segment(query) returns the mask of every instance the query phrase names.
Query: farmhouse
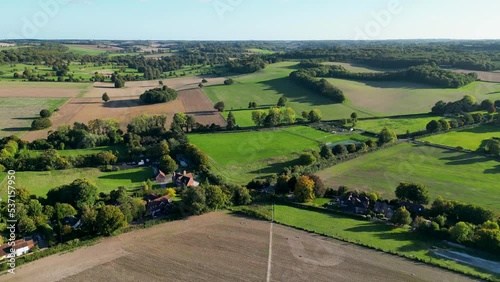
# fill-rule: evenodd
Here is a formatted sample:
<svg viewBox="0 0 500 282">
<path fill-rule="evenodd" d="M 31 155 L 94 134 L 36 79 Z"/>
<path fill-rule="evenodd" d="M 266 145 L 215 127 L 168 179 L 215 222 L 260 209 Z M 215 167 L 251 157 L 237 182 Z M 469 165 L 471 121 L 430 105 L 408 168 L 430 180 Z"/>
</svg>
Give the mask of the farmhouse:
<svg viewBox="0 0 500 282">
<path fill-rule="evenodd" d="M 19 256 L 23 255 L 29 252 L 35 245 L 34 241 L 32 240 L 19 239 L 19 240 L 14 241 L 14 245 L 9 247 L 8 243 L 4 244 L 0 246 L 0 260 L 6 259 L 7 255 L 11 253 L 11 249 L 15 249 L 14 250 L 16 257 Z"/>
<path fill-rule="evenodd" d="M 369 200 L 370 199 L 365 196 L 361 196 L 354 194 L 350 193 L 337 199 L 338 203 L 340 207 L 344 212 L 348 212 L 358 214 L 362 214 L 366 212 L 368 210 L 369 206 Z"/>
<path fill-rule="evenodd" d="M 183 186 L 187 187 L 192 186 L 196 187 L 199 186 L 199 183 L 194 180 L 194 176 L 190 173 L 186 173 L 186 171 L 183 171 L 183 173 L 173 173 L 172 178 L 173 184 L 174 182 L 177 187 L 181 187 Z"/>
<path fill-rule="evenodd" d="M 172 201 L 169 195 L 164 196 L 160 197 L 151 195 L 148 197 L 144 199 L 147 201 L 146 206 L 147 213 L 154 217 L 158 214 L 161 213 L 165 213 L 170 206 L 170 205 Z"/>
<path fill-rule="evenodd" d="M 391 218 L 394 213 L 394 206 L 390 205 L 390 204 L 387 200 L 383 201 L 378 200 L 378 201 L 374 203 L 374 206 L 373 211 L 378 214 L 382 214 L 387 218 Z"/>
</svg>

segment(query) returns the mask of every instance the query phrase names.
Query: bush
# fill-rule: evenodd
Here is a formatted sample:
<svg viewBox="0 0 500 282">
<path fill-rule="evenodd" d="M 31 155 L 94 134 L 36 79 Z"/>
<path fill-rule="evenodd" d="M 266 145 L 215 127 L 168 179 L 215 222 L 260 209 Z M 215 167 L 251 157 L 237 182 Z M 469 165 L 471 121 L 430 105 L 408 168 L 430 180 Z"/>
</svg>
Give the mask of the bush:
<svg viewBox="0 0 500 282">
<path fill-rule="evenodd" d="M 234 82 L 234 80 L 232 79 L 227 79 L 224 81 L 224 85 L 232 85 Z"/>
<path fill-rule="evenodd" d="M 302 165 L 310 165 L 316 162 L 316 158 L 310 153 L 303 153 L 299 158 L 299 163 Z"/>
<path fill-rule="evenodd" d="M 32 130 L 40 130 L 48 128 L 53 125 L 52 124 L 49 118 L 38 118 L 32 122 L 31 127 Z"/>
<path fill-rule="evenodd" d="M 53 114 L 47 109 L 42 109 L 40 112 L 40 117 L 45 118 L 47 118 L 51 116 Z"/>
<path fill-rule="evenodd" d="M 114 82 L 114 87 L 117 88 L 121 88 L 125 87 L 125 81 L 121 79 L 116 79 L 115 84 Z"/>
</svg>

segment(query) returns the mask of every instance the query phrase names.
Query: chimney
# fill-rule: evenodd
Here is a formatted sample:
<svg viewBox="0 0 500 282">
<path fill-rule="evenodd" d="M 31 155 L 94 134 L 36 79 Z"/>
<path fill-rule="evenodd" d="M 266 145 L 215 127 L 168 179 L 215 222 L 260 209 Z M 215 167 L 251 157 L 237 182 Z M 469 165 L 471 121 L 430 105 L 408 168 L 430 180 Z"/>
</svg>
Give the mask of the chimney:
<svg viewBox="0 0 500 282">
<path fill-rule="evenodd" d="M 183 173 L 183 175 L 186 175 L 186 170 L 184 170 Z"/>
</svg>

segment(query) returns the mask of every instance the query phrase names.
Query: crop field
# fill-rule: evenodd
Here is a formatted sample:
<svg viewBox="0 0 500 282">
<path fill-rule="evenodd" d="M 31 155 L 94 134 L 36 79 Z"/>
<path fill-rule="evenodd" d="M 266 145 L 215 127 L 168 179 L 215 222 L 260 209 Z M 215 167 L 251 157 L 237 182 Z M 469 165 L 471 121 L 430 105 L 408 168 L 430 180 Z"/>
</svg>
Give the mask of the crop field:
<svg viewBox="0 0 500 282">
<path fill-rule="evenodd" d="M 430 121 L 434 120 L 438 120 L 442 118 L 438 116 L 427 116 L 423 117 L 417 116 L 416 117 L 400 118 L 388 118 L 368 120 L 358 120 L 356 123 L 356 128 L 367 131 L 379 133 L 384 127 L 387 127 L 394 131 L 398 134 L 405 134 L 408 129 L 411 132 L 415 132 L 419 131 L 426 130 L 426 126 Z"/>
<path fill-rule="evenodd" d="M 109 192 L 116 189 L 121 186 L 125 187 L 129 190 L 140 187 L 141 183 L 154 176 L 151 168 L 137 168 L 112 172 L 102 172 L 96 168 L 84 168 L 82 169 L 74 169 L 50 171 L 30 172 L 16 172 L 16 183 L 17 187 L 25 187 L 33 194 L 37 196 L 45 197 L 47 193 L 50 189 L 58 187 L 62 185 L 69 184 L 75 180 L 81 178 L 87 178 L 93 181 L 98 188 L 98 192 Z M 6 193 L 5 187 L 1 187 L 2 194 Z"/>
<path fill-rule="evenodd" d="M 251 48 L 247 50 L 251 53 L 258 54 L 272 54 L 276 52 L 270 50 L 264 49 L 255 48 Z"/>
<path fill-rule="evenodd" d="M 318 152 L 321 144 L 341 142 L 356 142 L 369 139 L 358 134 L 333 134 L 324 132 L 303 126 L 295 126 L 280 129 L 235 133 L 213 134 L 190 134 L 188 137 L 191 143 L 195 144 L 209 156 L 215 168 L 224 176 L 233 181 L 243 184 L 256 177 L 280 172 L 281 168 L 297 164 L 296 160 L 301 152 L 314 150 Z"/>
<path fill-rule="evenodd" d="M 322 178 L 326 185 L 333 187 L 344 185 L 352 189 L 368 191 L 375 191 L 381 193 L 384 198 L 392 199 L 396 188 L 401 181 L 410 181 L 423 184 L 428 187 L 432 200 L 438 196 L 448 199 L 472 203 L 491 209 L 500 210 L 498 204 L 500 197 L 498 191 L 498 175 L 500 168 L 498 161 L 475 154 L 468 154 L 425 146 L 421 146 L 405 143 L 390 148 L 374 152 L 323 170 L 317 173 Z"/>
<path fill-rule="evenodd" d="M 114 46 L 95 45 L 75 44 L 66 44 L 65 46 L 69 48 L 69 52 L 72 52 L 81 55 L 89 55 L 94 56 L 102 54 L 107 52 L 111 52 L 111 53 L 123 50 L 122 48 Z"/>
<path fill-rule="evenodd" d="M 404 255 L 426 260 L 431 260 L 435 263 L 463 271 L 483 275 L 486 273 L 475 268 L 458 263 L 454 261 L 434 256 L 430 251 L 433 246 L 439 246 L 439 240 L 424 238 L 413 232 L 408 232 L 408 229 L 394 227 L 386 224 L 356 219 L 339 215 L 306 210 L 301 209 L 284 205 L 275 205 L 274 210 L 274 217 L 277 222 L 337 238 L 359 243 L 384 250 L 400 253 L 404 253 Z M 495 274 L 489 273 L 488 277 L 494 278 Z"/>
<path fill-rule="evenodd" d="M 438 135 L 427 137 L 422 139 L 422 141 L 427 141 L 431 143 L 455 147 L 459 146 L 465 149 L 472 150 L 477 150 L 483 147 L 487 141 L 494 137 L 500 138 L 500 127 L 492 125 L 485 125 L 477 127 L 458 131 L 453 131 Z"/>
<path fill-rule="evenodd" d="M 350 80 L 327 78 L 328 81 L 342 90 L 351 104 L 362 109 L 368 109 L 381 115 L 417 114 L 430 112 L 435 103 L 441 100 L 446 102 L 459 100 L 465 95 L 472 95 L 479 101 L 486 99 L 495 100 L 500 99 L 500 83 L 476 82 L 461 88 L 455 89 L 447 89 L 433 88 L 423 84 L 403 82 L 373 82 L 367 81 L 361 82 Z"/>
<path fill-rule="evenodd" d="M 29 282 L 35 275 L 38 282 L 59 281 L 77 282 L 82 281 L 130 281 L 138 279 L 145 281 L 162 281 L 166 277 L 174 281 L 265 281 L 269 271 L 270 281 L 386 281 L 390 282 L 403 281 L 415 282 L 420 281 L 472 281 L 466 277 L 447 271 L 402 259 L 397 257 L 323 237 L 277 224 L 273 225 L 272 255 L 268 261 L 270 249 L 268 222 L 220 212 L 193 217 L 185 220 L 171 222 L 105 239 L 95 245 L 58 255 L 54 255 L 20 267 L 14 275 L 3 275 L 0 280 L 4 281 Z M 156 242 L 154 244 L 137 245 L 137 237 L 146 242 Z M 167 265 L 175 265 L 175 267 L 164 267 Z M 44 270 L 51 267 L 50 272 Z"/>
<path fill-rule="evenodd" d="M 234 109 L 248 109 L 248 102 L 256 102 L 258 108 L 267 108 L 275 105 L 280 97 L 284 94 L 288 99 L 287 106 L 292 107 L 296 112 L 298 117 L 304 111 L 309 111 L 315 108 L 319 109 L 322 113 L 324 120 L 347 118 L 354 111 L 358 112 L 359 117 L 366 117 L 376 114 L 365 109 L 361 109 L 349 103 L 343 104 L 333 104 L 330 99 L 311 92 L 304 88 L 298 86 L 293 82 L 288 79 L 288 75 L 296 69 L 297 62 L 283 62 L 269 65 L 265 69 L 252 74 L 239 76 L 234 78 L 235 82 L 233 85 L 210 86 L 202 89 L 208 96 L 212 102 L 224 101 L 227 110 Z M 241 114 L 247 113 L 251 116 L 251 111 L 247 111 Z M 248 121 L 252 116 L 243 118 Z"/>
<path fill-rule="evenodd" d="M 0 138 L 12 135 L 20 135 L 29 130 L 30 130 L 31 124 L 33 120 L 39 117 L 39 112 L 43 109 L 48 109 L 52 111 L 59 107 L 68 100 L 64 98 L 8 98 L 0 97 Z"/>
</svg>

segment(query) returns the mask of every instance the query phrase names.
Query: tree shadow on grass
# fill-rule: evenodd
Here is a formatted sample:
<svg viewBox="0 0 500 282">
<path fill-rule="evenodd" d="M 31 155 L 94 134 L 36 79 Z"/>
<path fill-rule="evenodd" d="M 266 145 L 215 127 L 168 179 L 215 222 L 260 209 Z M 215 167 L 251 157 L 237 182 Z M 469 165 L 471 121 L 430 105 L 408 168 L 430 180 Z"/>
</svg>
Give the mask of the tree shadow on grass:
<svg viewBox="0 0 500 282">
<path fill-rule="evenodd" d="M 260 82 L 268 87 L 268 88 L 264 90 L 272 90 L 281 93 L 285 94 L 287 98 L 291 99 L 293 102 L 304 103 L 309 103 L 314 106 L 323 105 L 335 104 L 332 100 L 327 97 L 322 96 L 298 85 L 287 77 L 282 78 L 274 79 L 271 80 Z"/>
<path fill-rule="evenodd" d="M 371 232 L 369 233 L 375 232 L 379 233 L 380 232 L 385 232 L 389 231 L 393 228 L 392 227 L 384 224 L 378 223 L 367 223 L 362 225 L 346 229 L 345 230 L 345 231 L 356 232 Z"/>
<path fill-rule="evenodd" d="M 267 165 L 267 166 L 258 170 L 248 172 L 253 174 L 262 173 L 266 174 L 275 173 L 280 173 L 283 168 L 288 167 L 294 166 L 299 164 L 299 160 L 296 159 L 288 161 L 272 163 Z"/>
<path fill-rule="evenodd" d="M 498 165 L 494 167 L 489 169 L 484 170 L 484 173 L 487 174 L 500 174 L 500 165 Z"/>
<path fill-rule="evenodd" d="M 153 177 L 153 174 L 151 169 L 145 171 L 144 170 L 131 172 L 126 170 L 119 173 L 115 173 L 107 175 L 99 176 L 98 179 L 109 180 L 130 180 L 133 182 L 140 182 L 145 181 L 149 178 Z"/>
<path fill-rule="evenodd" d="M 489 159 L 483 156 L 474 154 L 459 154 L 461 155 L 457 155 L 448 157 L 439 158 L 442 160 L 447 161 L 446 164 L 449 165 L 467 165 L 476 164 L 489 161 Z"/>
<path fill-rule="evenodd" d="M 29 127 L 12 127 L 8 128 L 3 128 L 2 131 L 9 132 L 25 131 L 29 131 L 32 129 Z"/>
</svg>

